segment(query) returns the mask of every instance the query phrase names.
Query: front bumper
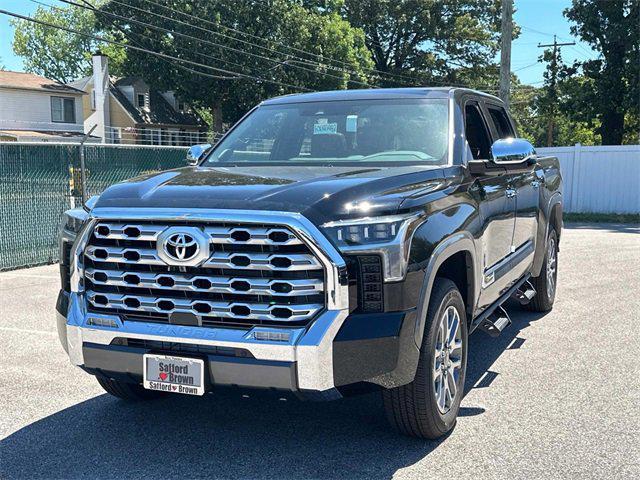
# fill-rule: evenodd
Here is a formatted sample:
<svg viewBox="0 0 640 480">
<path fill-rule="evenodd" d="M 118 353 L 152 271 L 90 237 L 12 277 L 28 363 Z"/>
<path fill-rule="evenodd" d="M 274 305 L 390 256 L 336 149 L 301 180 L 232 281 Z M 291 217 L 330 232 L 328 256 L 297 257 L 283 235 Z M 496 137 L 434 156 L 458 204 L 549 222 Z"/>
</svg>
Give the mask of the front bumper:
<svg viewBox="0 0 640 480">
<path fill-rule="evenodd" d="M 346 387 L 363 382 L 379 385 L 387 388 L 407 383 L 413 378 L 416 349 L 411 339 L 415 320 L 415 311 L 370 315 L 347 315 L 346 311 L 322 314 L 309 329 L 286 329 L 291 334 L 288 341 L 268 341 L 255 339 L 255 332 L 280 331 L 285 329 L 257 327 L 250 330 L 193 327 L 135 322 L 123 322 L 116 316 L 86 313 L 81 295 L 61 291 L 57 303 L 57 323 L 60 340 L 72 363 L 95 375 L 103 375 L 123 381 L 137 383 L 142 383 L 143 354 L 148 353 L 165 353 L 203 358 L 207 364 L 208 385 L 233 386 L 248 388 L 270 388 L 295 392 L 311 399 L 328 400 L 340 398 Z M 107 321 L 115 326 L 97 326 L 95 320 Z M 212 352 L 210 347 L 220 347 L 221 353 Z M 165 351 L 169 345 L 173 350 Z"/>
<path fill-rule="evenodd" d="M 305 218 L 298 214 L 278 212 L 199 211 L 177 212 L 170 209 L 131 209 L 126 211 L 97 207 L 75 240 L 70 255 L 70 293 L 62 292 L 58 304 L 58 328 L 61 341 L 73 363 L 93 373 L 122 374 L 133 382 L 141 378 L 142 360 L 135 360 L 146 351 L 125 350 L 117 343 L 122 339 L 141 341 L 175 343 L 194 346 L 241 350 L 249 354 L 242 358 L 206 354 L 211 383 L 237 385 L 243 387 L 272 387 L 310 393 L 321 399 L 339 398 L 338 388 L 348 383 L 371 381 L 386 386 L 407 382 L 412 375 L 411 368 L 399 368 L 403 373 L 396 376 L 397 365 L 406 364 L 403 360 L 408 351 L 414 365 L 415 345 L 405 339 L 411 337 L 416 316 L 406 321 L 404 314 L 379 315 L 372 319 L 349 317 L 349 291 L 345 260 L 329 241 Z M 127 220 L 143 220 L 148 218 L 167 220 L 209 221 L 223 219 L 245 223 L 286 225 L 297 233 L 324 267 L 326 276 L 326 307 L 309 326 L 296 328 L 256 326 L 248 330 L 220 327 L 213 328 L 129 321 L 123 322 L 119 316 L 88 313 L 83 283 L 83 253 L 93 226 L 102 219 Z M 370 320 L 383 328 L 374 329 Z"/>
<path fill-rule="evenodd" d="M 57 309 L 57 322 L 60 341 L 67 352 L 72 363 L 93 372 L 127 373 L 132 380 L 142 379 L 142 366 L 141 355 L 148 350 L 118 348 L 116 339 L 133 339 L 242 350 L 250 354 L 248 358 L 206 356 L 210 366 L 211 383 L 249 387 L 269 387 L 289 390 L 322 392 L 329 397 L 339 395 L 335 389 L 333 370 L 332 345 L 339 328 L 347 315 L 347 311 L 327 311 L 321 314 L 308 329 L 300 328 L 291 329 L 256 327 L 249 330 L 226 328 L 206 328 L 138 322 L 122 322 L 118 316 L 89 313 L 82 294 L 60 292 Z M 290 333 L 287 341 L 262 340 L 255 337 L 257 332 Z"/>
</svg>

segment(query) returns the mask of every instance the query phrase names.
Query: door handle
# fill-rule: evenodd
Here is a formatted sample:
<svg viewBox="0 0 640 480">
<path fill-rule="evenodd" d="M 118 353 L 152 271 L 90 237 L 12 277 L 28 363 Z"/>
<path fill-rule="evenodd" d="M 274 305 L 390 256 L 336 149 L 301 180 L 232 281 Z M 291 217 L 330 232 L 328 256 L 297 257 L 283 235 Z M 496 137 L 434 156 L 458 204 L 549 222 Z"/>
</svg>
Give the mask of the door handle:
<svg viewBox="0 0 640 480">
<path fill-rule="evenodd" d="M 515 189 L 507 188 L 505 191 L 505 196 L 506 194 L 507 198 L 512 198 L 516 196 L 516 191 Z"/>
</svg>

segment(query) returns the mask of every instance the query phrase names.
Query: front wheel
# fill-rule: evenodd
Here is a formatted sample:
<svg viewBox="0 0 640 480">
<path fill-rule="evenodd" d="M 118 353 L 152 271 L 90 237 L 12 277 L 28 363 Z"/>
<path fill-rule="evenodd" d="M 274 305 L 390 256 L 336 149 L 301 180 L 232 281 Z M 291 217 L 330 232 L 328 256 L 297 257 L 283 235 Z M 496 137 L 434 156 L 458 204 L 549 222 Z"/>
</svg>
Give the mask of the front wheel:
<svg viewBox="0 0 640 480">
<path fill-rule="evenodd" d="M 551 310 L 553 306 L 555 298 L 557 285 L 558 249 L 558 238 L 555 229 L 551 228 L 548 235 L 544 260 L 542 269 L 539 276 L 531 279 L 531 282 L 537 292 L 533 299 L 524 307 L 528 310 L 538 312 L 546 312 Z"/>
<path fill-rule="evenodd" d="M 464 304 L 459 290 L 452 281 L 444 278 L 436 278 L 433 288 L 428 310 L 418 366 L 414 380 L 410 384 L 383 391 L 384 406 L 389 422 L 401 433 L 419 438 L 436 439 L 451 431 L 455 425 L 461 400 L 463 395 L 467 357 L 467 325 Z"/>
</svg>

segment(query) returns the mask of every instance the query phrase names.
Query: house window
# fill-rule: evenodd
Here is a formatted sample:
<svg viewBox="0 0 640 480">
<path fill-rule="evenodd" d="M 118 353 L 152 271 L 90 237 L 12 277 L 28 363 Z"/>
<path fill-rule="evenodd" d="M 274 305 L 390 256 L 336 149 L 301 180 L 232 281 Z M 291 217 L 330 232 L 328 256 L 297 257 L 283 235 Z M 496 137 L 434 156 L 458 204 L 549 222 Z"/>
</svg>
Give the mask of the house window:
<svg viewBox="0 0 640 480">
<path fill-rule="evenodd" d="M 75 99 L 66 97 L 51 97 L 52 122 L 61 123 L 75 123 Z"/>
<path fill-rule="evenodd" d="M 91 109 L 95 111 L 96 109 L 96 92 L 94 88 L 91 92 L 90 100 L 91 104 Z"/>
<path fill-rule="evenodd" d="M 178 102 L 178 110 L 182 112 L 183 111 L 185 110 L 185 103 L 183 102 Z"/>
<path fill-rule="evenodd" d="M 144 108 L 145 106 L 145 94 L 137 94 L 137 106 L 140 108 Z"/>
</svg>

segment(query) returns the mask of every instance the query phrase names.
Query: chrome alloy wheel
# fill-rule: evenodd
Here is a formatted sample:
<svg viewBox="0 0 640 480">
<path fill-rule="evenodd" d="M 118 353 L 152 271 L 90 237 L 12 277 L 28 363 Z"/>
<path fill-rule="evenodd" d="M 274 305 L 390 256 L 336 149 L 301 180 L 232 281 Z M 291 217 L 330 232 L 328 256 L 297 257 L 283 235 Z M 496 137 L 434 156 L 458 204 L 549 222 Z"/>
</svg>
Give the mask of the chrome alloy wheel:
<svg viewBox="0 0 640 480">
<path fill-rule="evenodd" d="M 441 316 L 436 341 L 433 368 L 433 385 L 438 408 L 442 414 L 448 412 L 455 400 L 458 387 L 457 383 L 461 373 L 463 352 L 462 335 L 460 324 L 460 315 L 455 306 L 449 305 Z"/>
<path fill-rule="evenodd" d="M 556 240 L 552 235 L 549 239 L 549 243 L 547 253 L 547 263 L 546 267 L 547 285 L 547 298 L 553 299 L 555 294 L 557 271 L 557 257 Z"/>
</svg>

